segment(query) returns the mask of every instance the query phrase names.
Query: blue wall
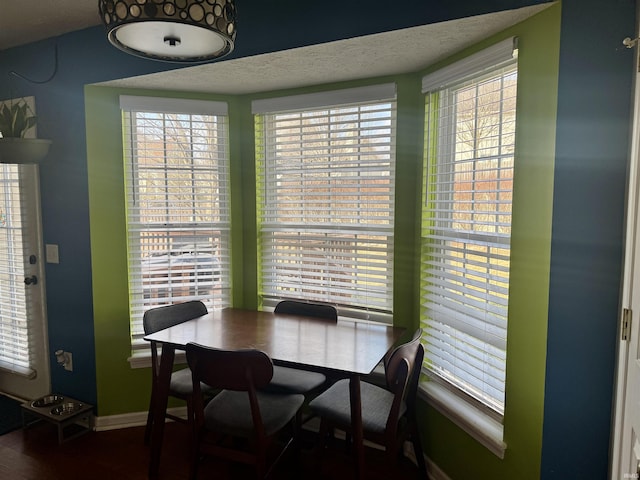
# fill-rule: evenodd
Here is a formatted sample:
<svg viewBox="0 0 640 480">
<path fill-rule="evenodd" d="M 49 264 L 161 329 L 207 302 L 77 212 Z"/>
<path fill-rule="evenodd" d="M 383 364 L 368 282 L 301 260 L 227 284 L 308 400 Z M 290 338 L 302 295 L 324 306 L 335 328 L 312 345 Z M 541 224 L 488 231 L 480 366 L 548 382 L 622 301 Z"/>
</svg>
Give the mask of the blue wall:
<svg viewBox="0 0 640 480">
<path fill-rule="evenodd" d="M 628 158 L 632 77 L 634 53 L 623 48 L 621 42 L 625 36 L 635 36 L 635 4 L 630 1 L 563 0 L 555 177 L 545 410 L 543 437 L 542 477 L 550 479 L 585 478 L 607 478 L 616 346 L 619 315 L 618 311 L 621 285 L 626 177 Z"/>
<path fill-rule="evenodd" d="M 108 45 L 101 30 L 96 28 L 62 36 L 53 41 L 44 41 L 0 53 L 0 98 L 4 99 L 30 95 L 34 95 L 39 119 L 37 136 L 54 140 L 50 152 L 40 167 L 44 243 L 59 244 L 60 264 L 46 264 L 47 313 L 48 319 L 50 352 L 61 349 L 74 353 L 74 372 L 69 372 L 57 367 L 51 352 L 51 370 L 52 390 L 93 403 L 96 398 L 95 362 L 93 325 L 87 172 L 83 90 L 85 84 L 111 78 L 141 74 L 159 66 L 150 62 L 141 62 L 116 51 Z M 35 81 L 44 81 L 54 72 L 56 47 L 58 51 L 58 72 L 51 81 L 43 84 L 34 84 L 9 73 L 13 71 Z"/>
<path fill-rule="evenodd" d="M 567 0 L 563 1 L 551 281 L 542 475 L 543 479 L 605 478 L 607 470 L 623 241 L 624 188 L 628 154 L 633 52 L 620 48 L 623 37 L 635 35 L 635 0 Z M 176 66 L 126 56 L 107 44 L 101 26 L 58 37 L 59 71 L 52 81 L 38 86 L 7 74 L 11 69 L 36 80 L 47 78 L 53 69 L 54 41 L 45 41 L 0 52 L 0 99 L 35 94 L 40 118 L 39 136 L 54 140 L 51 152 L 41 167 L 44 242 L 59 244 L 61 264 L 46 266 L 50 350 L 61 348 L 74 352 L 74 373 L 52 368 L 52 390 L 95 402 L 96 390 L 87 178 L 83 91 L 84 84 L 170 69 Z M 324 12 L 328 4 L 320 2 L 238 0 L 239 18 L 237 47 L 230 59 L 545 2 L 541 1 L 476 1 L 424 0 L 394 4 L 382 0 L 336 2 L 340 12 L 332 17 Z"/>
</svg>

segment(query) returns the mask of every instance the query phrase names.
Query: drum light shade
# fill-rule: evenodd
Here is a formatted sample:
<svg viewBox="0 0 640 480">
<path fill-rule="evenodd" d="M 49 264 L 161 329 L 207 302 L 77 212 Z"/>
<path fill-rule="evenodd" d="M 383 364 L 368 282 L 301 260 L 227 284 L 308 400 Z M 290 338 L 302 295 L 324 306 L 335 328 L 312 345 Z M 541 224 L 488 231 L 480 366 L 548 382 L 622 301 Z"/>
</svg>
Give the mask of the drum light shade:
<svg viewBox="0 0 640 480">
<path fill-rule="evenodd" d="M 236 33 L 236 11 L 234 0 L 99 0 L 100 15 L 107 30 L 108 39 L 113 45 L 127 53 L 150 59 L 173 62 L 194 63 L 207 61 L 225 56 L 233 50 Z"/>
</svg>

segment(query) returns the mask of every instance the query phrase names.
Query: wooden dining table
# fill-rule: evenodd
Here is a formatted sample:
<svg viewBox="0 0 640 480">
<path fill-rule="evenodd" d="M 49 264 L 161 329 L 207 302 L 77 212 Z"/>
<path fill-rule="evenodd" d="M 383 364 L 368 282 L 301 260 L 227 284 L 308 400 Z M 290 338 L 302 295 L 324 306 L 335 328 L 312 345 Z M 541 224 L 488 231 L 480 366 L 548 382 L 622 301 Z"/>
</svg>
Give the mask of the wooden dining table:
<svg viewBox="0 0 640 480">
<path fill-rule="evenodd" d="M 370 374 L 401 337 L 403 328 L 374 323 L 340 320 L 336 323 L 305 316 L 230 308 L 214 311 L 202 316 L 143 337 L 148 340 L 162 343 L 162 352 L 157 381 L 157 397 L 153 403 L 154 417 L 150 448 L 149 479 L 158 477 L 164 429 L 164 413 L 167 407 L 170 380 L 176 350 L 184 350 L 188 343 L 196 343 L 209 347 L 226 350 L 255 349 L 263 351 L 280 364 L 326 372 L 333 376 L 342 376 L 350 379 L 350 388 L 353 438 L 356 449 L 356 477 L 362 478 L 364 470 L 364 459 L 360 393 L 360 376 Z"/>
</svg>

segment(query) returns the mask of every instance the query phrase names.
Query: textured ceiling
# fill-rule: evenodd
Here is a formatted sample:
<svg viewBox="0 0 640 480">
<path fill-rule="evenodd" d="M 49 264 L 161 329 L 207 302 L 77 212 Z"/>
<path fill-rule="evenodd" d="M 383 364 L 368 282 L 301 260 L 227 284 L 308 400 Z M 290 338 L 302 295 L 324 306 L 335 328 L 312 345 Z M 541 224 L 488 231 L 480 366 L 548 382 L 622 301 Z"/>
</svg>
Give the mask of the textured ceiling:
<svg viewBox="0 0 640 480">
<path fill-rule="evenodd" d="M 257 92 L 343 81 L 417 71 L 533 15 L 552 4 L 539 5 L 450 21 L 261 55 L 194 66 L 148 75 L 106 82 L 105 85 L 151 89 L 158 89 L 230 94 Z M 82 29 L 99 24 L 97 0 L 0 0 L 0 50 Z"/>
<path fill-rule="evenodd" d="M 418 71 L 547 8 L 550 4 L 523 8 L 400 30 L 255 56 L 195 66 L 164 72 L 102 83 L 102 85 L 148 89 L 171 90 L 228 94 L 240 94 L 274 90 Z"/>
<path fill-rule="evenodd" d="M 0 0 L 0 50 L 56 36 L 73 31 L 83 29 L 100 23 L 97 0 Z"/>
</svg>

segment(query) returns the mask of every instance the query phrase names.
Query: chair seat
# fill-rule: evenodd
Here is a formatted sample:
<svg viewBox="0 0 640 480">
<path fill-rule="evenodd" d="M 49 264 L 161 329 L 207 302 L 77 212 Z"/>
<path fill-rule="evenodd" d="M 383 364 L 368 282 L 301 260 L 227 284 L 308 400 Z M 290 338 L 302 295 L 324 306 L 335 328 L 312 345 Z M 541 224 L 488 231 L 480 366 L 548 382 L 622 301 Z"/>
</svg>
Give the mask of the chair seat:
<svg viewBox="0 0 640 480">
<path fill-rule="evenodd" d="M 273 376 L 269 384 L 261 390 L 264 392 L 281 394 L 285 393 L 289 394 L 293 393 L 298 394 L 303 394 L 315 389 L 320 386 L 326 381 L 326 377 L 320 373 L 281 366 L 274 366 L 273 371 Z"/>
<path fill-rule="evenodd" d="M 375 433 L 384 433 L 394 398 L 394 394 L 381 387 L 362 381 L 360 385 L 361 395 L 361 406 L 363 430 Z M 310 402 L 309 406 L 314 413 L 336 424 L 345 426 L 351 424 L 349 379 L 344 379 L 337 382 L 324 392 Z M 399 418 L 406 412 L 406 404 L 402 401 Z"/>
<path fill-rule="evenodd" d="M 251 438 L 255 435 L 254 424 L 249 399 L 247 392 L 241 391 L 222 390 L 219 394 L 210 401 L 204 409 L 204 419 L 207 429 L 235 436 Z M 304 396 L 299 394 L 279 395 L 257 392 L 258 403 L 266 435 L 272 435 L 280 430 L 294 417 L 304 401 Z"/>
<path fill-rule="evenodd" d="M 170 392 L 183 396 L 191 395 L 193 391 L 191 370 L 188 368 L 175 371 L 171 374 L 170 387 Z M 206 394 L 214 391 L 212 388 L 201 382 L 201 391 Z"/>
<path fill-rule="evenodd" d="M 406 440 L 411 439 L 421 478 L 429 479 L 416 418 L 416 402 L 418 385 L 424 353 L 424 349 L 421 344 L 422 330 L 417 329 L 411 340 L 396 347 L 384 357 L 385 381 L 385 388 L 365 382 L 360 382 L 360 387 L 362 426 L 362 437 L 355 435 L 358 441 L 353 443 L 359 466 L 363 467 L 364 455 L 364 439 L 371 440 L 384 447 L 388 461 L 398 457 Z M 321 417 L 319 441 L 322 448 L 334 428 L 342 429 L 350 433 L 352 424 L 351 413 L 350 380 L 346 379 L 337 382 L 309 403 L 312 413 Z"/>
</svg>

